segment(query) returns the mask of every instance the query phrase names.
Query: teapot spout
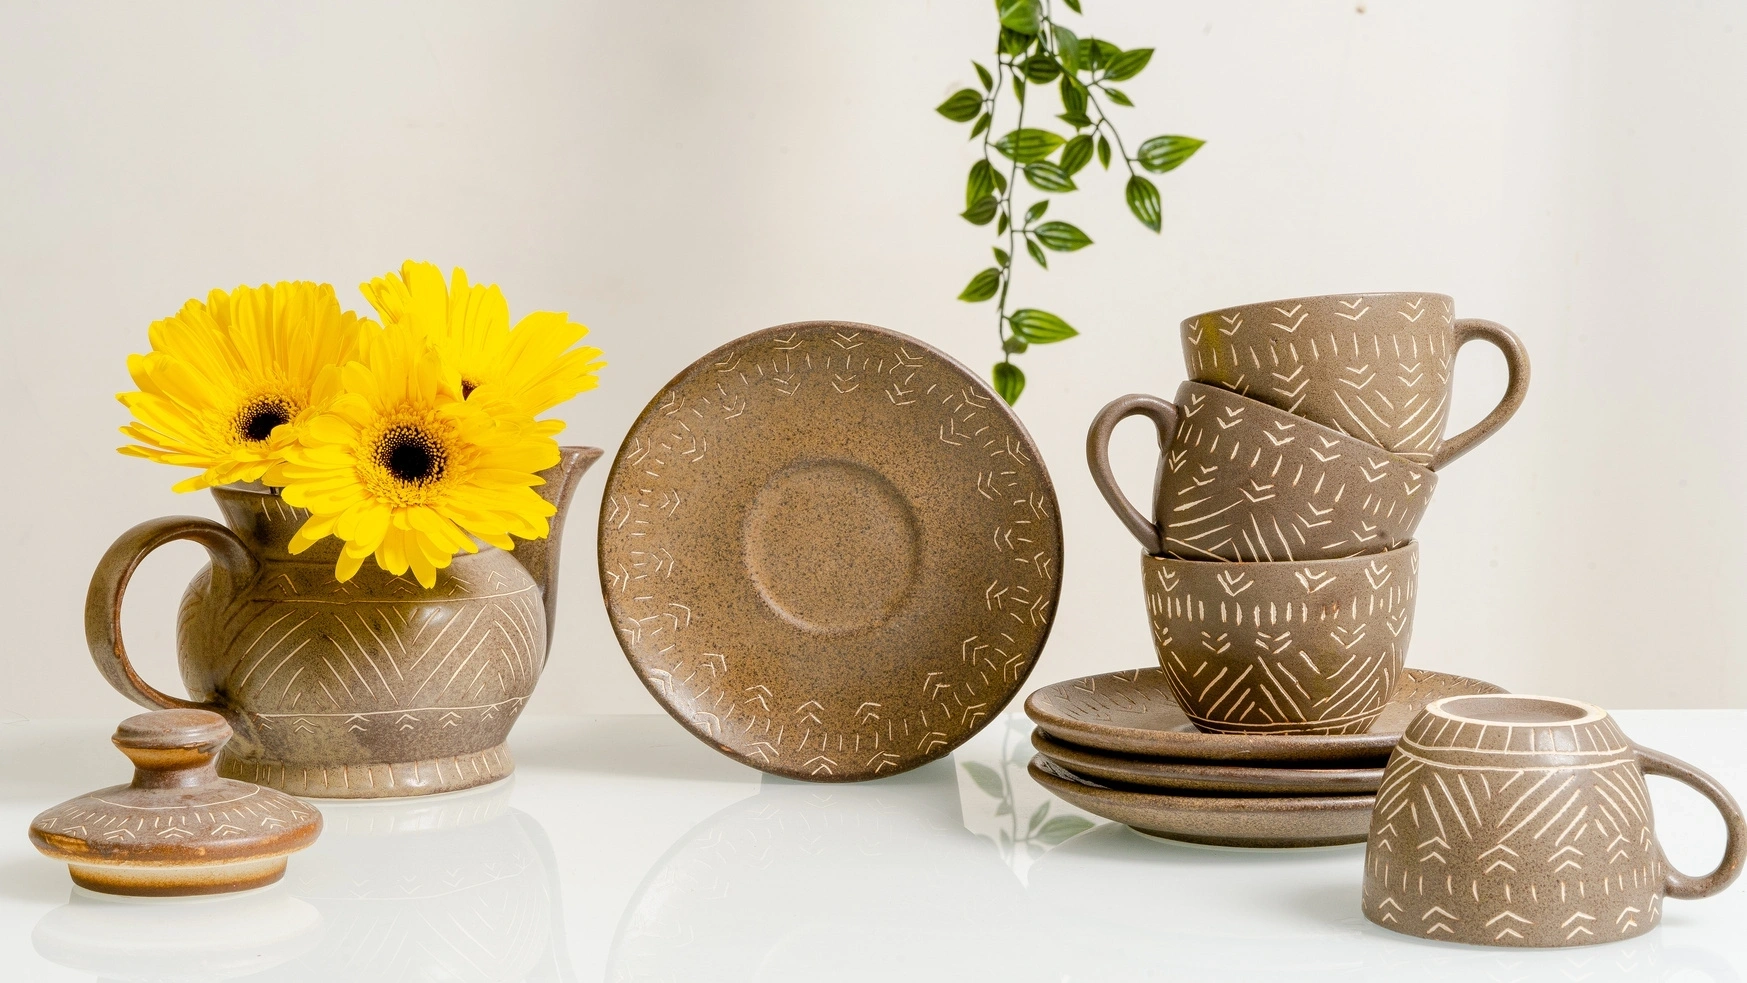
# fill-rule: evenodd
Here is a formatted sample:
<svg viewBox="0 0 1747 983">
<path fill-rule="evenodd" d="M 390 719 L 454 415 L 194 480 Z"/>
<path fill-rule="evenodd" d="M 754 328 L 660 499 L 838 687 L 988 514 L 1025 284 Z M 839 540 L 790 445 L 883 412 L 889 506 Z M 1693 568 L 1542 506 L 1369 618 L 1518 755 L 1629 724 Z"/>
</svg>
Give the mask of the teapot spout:
<svg viewBox="0 0 1747 983">
<path fill-rule="evenodd" d="M 546 539 L 518 541 L 513 554 L 523 565 L 541 590 L 546 616 L 546 644 L 549 651 L 553 635 L 557 602 L 557 586 L 561 554 L 561 539 L 570 504 L 581 477 L 604 452 L 601 448 L 578 446 L 562 446 L 560 463 L 539 473 L 546 483 L 535 488 L 540 495 L 556 507 L 557 513 L 549 520 L 550 534 Z"/>
</svg>

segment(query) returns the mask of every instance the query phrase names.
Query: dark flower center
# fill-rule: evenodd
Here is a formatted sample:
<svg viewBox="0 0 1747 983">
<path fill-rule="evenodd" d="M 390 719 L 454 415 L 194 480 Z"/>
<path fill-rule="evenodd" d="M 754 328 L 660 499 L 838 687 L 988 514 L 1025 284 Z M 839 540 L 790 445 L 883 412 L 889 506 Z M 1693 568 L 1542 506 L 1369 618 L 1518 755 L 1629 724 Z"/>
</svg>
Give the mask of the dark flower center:
<svg viewBox="0 0 1747 983">
<path fill-rule="evenodd" d="M 290 422 L 293 415 L 293 409 L 283 398 L 265 395 L 251 402 L 239 413 L 234 424 L 238 437 L 243 440 L 256 443 L 264 442 L 270 437 L 275 428 Z"/>
<path fill-rule="evenodd" d="M 477 383 L 464 378 L 461 381 L 461 388 L 463 395 L 465 400 L 477 387 Z"/>
<path fill-rule="evenodd" d="M 378 446 L 377 462 L 400 481 L 409 484 L 422 485 L 436 481 L 443 475 L 446 465 L 446 456 L 440 444 L 421 430 L 407 426 L 395 426 L 386 432 Z"/>
</svg>

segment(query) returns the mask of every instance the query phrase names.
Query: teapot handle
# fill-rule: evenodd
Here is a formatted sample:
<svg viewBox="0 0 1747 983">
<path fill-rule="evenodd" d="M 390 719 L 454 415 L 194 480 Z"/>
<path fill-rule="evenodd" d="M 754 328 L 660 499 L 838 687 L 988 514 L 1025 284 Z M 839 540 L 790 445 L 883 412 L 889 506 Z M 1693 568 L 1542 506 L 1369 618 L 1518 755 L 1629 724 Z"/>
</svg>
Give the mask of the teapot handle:
<svg viewBox="0 0 1747 983">
<path fill-rule="evenodd" d="M 1722 815 L 1726 829 L 1726 839 L 1722 858 L 1713 872 L 1696 877 L 1683 874 L 1664 860 L 1667 870 L 1665 889 L 1666 896 L 1681 899 L 1698 899 L 1715 895 L 1728 887 L 1740 873 L 1747 858 L 1747 820 L 1729 792 L 1707 774 L 1669 755 L 1639 746 L 1636 751 L 1640 769 L 1645 775 L 1658 775 L 1674 779 L 1692 788 L 1709 799 Z"/>
<path fill-rule="evenodd" d="M 241 539 L 230 529 L 209 519 L 191 516 L 169 516 L 142 522 L 120 536 L 99 561 L 90 583 L 86 600 L 85 623 L 88 648 L 99 670 L 117 691 L 140 705 L 152 708 L 183 708 L 211 710 L 225 715 L 225 709 L 213 703 L 191 701 L 165 694 L 146 683 L 130 663 L 122 640 L 120 621 L 123 596 L 131 576 L 146 556 L 158 547 L 177 540 L 188 539 L 203 545 L 211 556 L 216 583 L 221 576 L 232 584 L 252 576 L 257 564 Z"/>
</svg>

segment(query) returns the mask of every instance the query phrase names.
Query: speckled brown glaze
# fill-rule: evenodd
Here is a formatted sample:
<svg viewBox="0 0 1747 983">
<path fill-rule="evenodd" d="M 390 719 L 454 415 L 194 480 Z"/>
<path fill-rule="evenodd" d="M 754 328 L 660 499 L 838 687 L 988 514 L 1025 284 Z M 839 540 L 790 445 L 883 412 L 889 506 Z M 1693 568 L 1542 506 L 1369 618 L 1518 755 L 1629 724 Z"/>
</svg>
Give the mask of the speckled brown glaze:
<svg viewBox="0 0 1747 983">
<path fill-rule="evenodd" d="M 1066 680 L 1035 690 L 1025 702 L 1026 713 L 1042 730 L 1064 741 L 1100 750 L 1194 760 L 1241 763 L 1377 763 L 1387 758 L 1409 721 L 1430 701 L 1446 696 L 1504 692 L 1492 683 L 1412 667 L 1403 670 L 1389 702 L 1366 733 L 1335 735 L 1222 734 L 1198 732 L 1178 704 L 1162 668 L 1151 667 Z"/>
<path fill-rule="evenodd" d="M 1381 782 L 1383 769 L 1380 763 L 1375 767 L 1322 768 L 1226 764 L 1147 757 L 1095 750 L 1060 741 L 1040 729 L 1032 731 L 1031 742 L 1038 754 L 1076 776 L 1098 781 L 1176 792 L 1195 793 L 1213 792 L 1262 794 L 1327 795 L 1375 794 Z"/>
<path fill-rule="evenodd" d="M 312 805 L 273 790 L 217 776 L 213 760 L 232 732 L 221 715 L 202 710 L 176 709 L 138 715 L 122 722 L 112 740 L 135 764 L 133 782 L 92 792 L 42 812 L 30 825 L 30 839 L 42 854 L 67 863 L 75 884 L 102 893 L 145 896 L 175 896 L 226 893 L 272 884 L 284 874 L 287 856 L 312 844 L 322 829 L 322 816 Z"/>
<path fill-rule="evenodd" d="M 1708 776 L 1671 757 L 1635 746 L 1602 708 L 1559 698 L 1498 695 L 1441 699 L 1428 705 L 1408 727 L 1388 765 L 1369 833 L 1362 905 L 1366 917 L 1385 928 L 1423 938 L 1501 946 L 1556 947 L 1611 941 L 1646 933 L 1661 920 L 1663 897 L 1701 898 L 1720 892 L 1738 876 L 1747 850 L 1747 823 L 1730 795 Z M 1722 812 L 1729 835 L 1718 869 L 1702 877 L 1687 877 L 1669 866 L 1655 837 L 1651 804 L 1643 778 L 1644 773 L 1670 776 L 1700 791 Z"/>
<path fill-rule="evenodd" d="M 1179 389 L 1175 404 L 1142 393 L 1119 397 L 1102 409 L 1088 429 L 1087 463 L 1107 502 L 1149 553 L 1198 560 L 1269 562 L 1335 559 L 1396 549 L 1410 541 L 1437 485 L 1436 473 L 1400 457 L 1267 404 L 1205 384 L 1187 381 Z M 1158 427 L 1161 451 L 1150 518 L 1135 508 L 1118 487 L 1108 459 L 1108 443 L 1117 423 L 1132 415 L 1144 415 Z"/>
<path fill-rule="evenodd" d="M 602 508 L 599 543 L 603 595 L 627 658 L 660 704 L 692 733 L 729 756 L 766 772 L 814 781 L 851 781 L 894 774 L 945 755 L 996 716 L 1027 678 L 1047 637 L 1060 588 L 1062 537 L 1054 490 L 1037 450 L 1017 418 L 975 374 L 919 341 L 866 324 L 805 321 L 747 335 L 701 358 L 670 382 L 639 416 L 614 462 Z"/>
<path fill-rule="evenodd" d="M 1393 692 L 1411 638 L 1417 587 L 1418 544 L 1413 543 L 1384 553 L 1347 559 L 1289 563 L 1219 564 L 1142 555 L 1142 570 L 1155 649 L 1180 706 L 1199 729 L 1224 733 L 1353 734 L 1366 732 Z"/>
<path fill-rule="evenodd" d="M 1182 344 L 1190 378 L 1222 386 L 1338 430 L 1435 470 L 1444 466 L 1500 429 L 1523 403 L 1529 383 L 1529 359 L 1518 337 L 1500 324 L 1478 319 L 1454 319 L 1452 298 L 1439 294 L 1409 292 L 1314 296 L 1246 305 L 1197 315 L 1182 322 Z M 1456 351 L 1470 340 L 1485 340 L 1501 350 L 1510 374 L 1505 393 L 1490 414 L 1463 433 L 1444 439 Z"/>
<path fill-rule="evenodd" d="M 1068 803 L 1153 836 L 1180 841 L 1227 846 L 1281 848 L 1324 846 L 1363 842 L 1375 797 L 1368 795 L 1332 796 L 1241 796 L 1173 794 L 1144 790 L 1107 787 L 1067 771 L 1038 754 L 1027 769 L 1034 780 Z"/>
<path fill-rule="evenodd" d="M 210 708 L 225 715 L 236 733 L 219 762 L 221 774 L 309 797 L 367 798 L 424 794 L 462 789 L 503 778 L 514 768 L 504 740 L 532 693 L 545 661 L 553 624 L 560 533 L 577 480 L 602 451 L 568 446 L 538 491 L 559 508 L 548 540 L 518 543 L 513 553 L 482 544 L 477 554 L 460 553 L 427 590 L 409 575 L 394 577 L 367 561 L 350 582 L 338 583 L 332 573 L 342 544 L 330 538 L 293 557 L 286 544 L 309 514 L 261 488 L 227 487 L 213 489 L 228 526 L 197 517 L 167 517 L 142 523 L 124 534 L 100 561 L 87 597 L 86 626 L 91 655 L 112 686 L 143 706 Z M 168 695 L 143 682 L 128 661 L 118 626 L 122 597 L 131 573 L 152 549 L 181 538 L 206 546 L 212 559 L 183 596 L 178 627 L 180 666 L 190 700 Z"/>
</svg>

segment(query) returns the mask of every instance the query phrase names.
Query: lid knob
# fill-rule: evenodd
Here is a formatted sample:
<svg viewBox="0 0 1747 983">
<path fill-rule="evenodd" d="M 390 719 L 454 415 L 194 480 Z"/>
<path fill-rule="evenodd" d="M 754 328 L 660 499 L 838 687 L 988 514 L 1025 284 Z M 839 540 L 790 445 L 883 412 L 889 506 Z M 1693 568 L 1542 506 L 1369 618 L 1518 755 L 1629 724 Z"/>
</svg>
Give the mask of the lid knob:
<svg viewBox="0 0 1747 983">
<path fill-rule="evenodd" d="M 211 711 L 196 709 L 168 709 L 140 714 L 121 721 L 111 741 L 135 764 L 133 788 L 164 788 L 189 787 L 208 783 L 216 779 L 215 759 L 218 752 L 234 733 L 222 716 Z"/>
</svg>

